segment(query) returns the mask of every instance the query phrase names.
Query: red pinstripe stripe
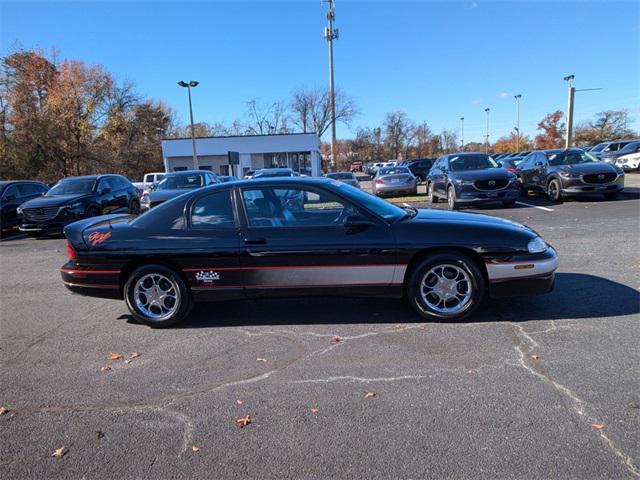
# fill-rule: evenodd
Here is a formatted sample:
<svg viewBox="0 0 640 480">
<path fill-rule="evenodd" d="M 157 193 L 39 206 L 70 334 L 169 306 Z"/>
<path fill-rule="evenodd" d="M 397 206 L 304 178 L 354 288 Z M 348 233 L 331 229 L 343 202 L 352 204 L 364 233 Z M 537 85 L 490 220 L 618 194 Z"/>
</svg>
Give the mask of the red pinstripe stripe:
<svg viewBox="0 0 640 480">
<path fill-rule="evenodd" d="M 281 269 L 297 269 L 320 268 L 360 268 L 383 267 L 403 267 L 407 264 L 368 264 L 364 265 L 328 265 L 288 266 L 266 266 L 244 267 L 219 267 L 211 266 L 195 268 L 183 268 L 182 271 L 187 272 L 209 270 L 225 271 L 232 270 L 258 270 Z"/>
</svg>

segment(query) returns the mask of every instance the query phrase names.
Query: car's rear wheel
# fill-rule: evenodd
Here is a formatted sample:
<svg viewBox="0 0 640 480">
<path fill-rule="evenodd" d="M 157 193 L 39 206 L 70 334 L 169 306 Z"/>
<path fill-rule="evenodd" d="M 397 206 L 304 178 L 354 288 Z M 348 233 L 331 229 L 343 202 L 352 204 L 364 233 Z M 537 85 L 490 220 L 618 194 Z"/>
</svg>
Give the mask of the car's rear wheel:
<svg viewBox="0 0 640 480">
<path fill-rule="evenodd" d="M 552 179 L 549 183 L 547 187 L 547 192 L 549 199 L 555 202 L 562 202 L 562 195 L 560 183 L 557 179 Z"/>
<path fill-rule="evenodd" d="M 456 194 L 455 189 L 453 186 L 449 186 L 447 190 L 447 199 L 448 209 L 451 210 L 457 210 L 459 206 L 457 202 Z"/>
<path fill-rule="evenodd" d="M 189 313 L 192 307 L 192 300 L 188 287 L 180 276 L 171 269 L 162 265 L 145 265 L 133 271 L 125 285 L 124 290 L 125 301 L 132 315 L 139 321 L 155 328 L 162 328 L 172 326 L 185 318 Z"/>
<path fill-rule="evenodd" d="M 424 318 L 429 320 L 444 321 L 460 320 L 472 314 L 481 304 L 485 295 L 485 281 L 478 265 L 471 258 L 456 252 L 444 252 L 427 257 L 413 270 L 407 281 L 406 289 L 408 298 L 413 308 Z"/>
<path fill-rule="evenodd" d="M 135 200 L 132 200 L 130 207 L 130 213 L 136 215 L 140 213 L 140 205 L 138 201 L 134 199 Z"/>
<path fill-rule="evenodd" d="M 438 203 L 439 199 L 434 193 L 434 189 L 433 184 L 432 182 L 429 182 L 427 188 L 427 192 L 431 203 Z"/>
</svg>

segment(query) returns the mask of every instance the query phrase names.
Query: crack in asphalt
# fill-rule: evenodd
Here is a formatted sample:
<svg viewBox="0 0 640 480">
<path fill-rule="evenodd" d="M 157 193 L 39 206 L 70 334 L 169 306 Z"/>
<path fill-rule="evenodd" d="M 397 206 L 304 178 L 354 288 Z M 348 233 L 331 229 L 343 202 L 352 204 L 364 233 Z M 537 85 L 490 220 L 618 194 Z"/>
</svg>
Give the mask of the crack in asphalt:
<svg viewBox="0 0 640 480">
<path fill-rule="evenodd" d="M 522 368 L 543 381 L 543 382 L 552 386 L 562 395 L 570 400 L 571 409 L 580 417 L 585 419 L 592 424 L 602 423 L 599 420 L 585 412 L 585 402 L 578 397 L 571 389 L 553 380 L 549 374 L 536 370 L 533 365 L 528 365 L 526 361 L 527 355 L 532 353 L 529 348 L 525 353 L 521 339 L 532 346 L 539 347 L 539 344 L 533 340 L 521 326 L 512 322 L 509 322 L 512 327 L 519 344 L 514 346 L 519 356 L 517 364 L 514 365 Z M 601 438 L 615 455 L 620 458 L 623 464 L 630 473 L 637 477 L 640 477 L 640 471 L 637 466 L 633 463 L 633 459 L 616 446 L 609 436 L 600 428 L 597 432 Z M 554 322 L 549 331 L 557 329 Z"/>
</svg>

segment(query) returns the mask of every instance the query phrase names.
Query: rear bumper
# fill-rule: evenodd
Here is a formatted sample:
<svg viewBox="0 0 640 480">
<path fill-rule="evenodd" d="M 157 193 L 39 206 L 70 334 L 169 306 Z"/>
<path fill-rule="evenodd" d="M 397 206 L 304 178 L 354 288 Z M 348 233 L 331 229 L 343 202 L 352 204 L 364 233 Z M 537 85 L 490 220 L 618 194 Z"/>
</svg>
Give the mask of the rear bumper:
<svg viewBox="0 0 640 480">
<path fill-rule="evenodd" d="M 411 184 L 389 185 L 379 186 L 375 185 L 374 190 L 375 194 L 379 195 L 399 193 L 414 193 L 417 188 L 417 182 Z"/>
<path fill-rule="evenodd" d="M 119 269 L 96 269 L 91 269 L 76 265 L 74 261 L 70 261 L 59 270 L 64 284 L 67 289 L 75 293 L 87 296 L 102 298 L 117 299 L 123 299 L 119 281 L 120 273 Z"/>
</svg>

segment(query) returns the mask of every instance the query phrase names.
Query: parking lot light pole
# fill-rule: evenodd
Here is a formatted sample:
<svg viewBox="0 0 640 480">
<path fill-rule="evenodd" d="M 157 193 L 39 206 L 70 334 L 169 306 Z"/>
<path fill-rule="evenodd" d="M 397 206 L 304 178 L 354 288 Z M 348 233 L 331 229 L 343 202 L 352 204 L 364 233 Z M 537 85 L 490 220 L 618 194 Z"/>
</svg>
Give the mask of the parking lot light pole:
<svg viewBox="0 0 640 480">
<path fill-rule="evenodd" d="M 340 166 L 338 163 L 336 156 L 336 130 L 335 99 L 334 78 L 333 55 L 333 40 L 338 39 L 339 34 L 338 29 L 333 29 L 333 22 L 335 19 L 335 15 L 334 0 L 325 0 L 328 5 L 328 9 L 326 17 L 328 24 L 324 30 L 324 37 L 329 46 L 329 94 L 331 122 L 331 154 L 332 160 L 337 169 L 340 170 Z"/>
<path fill-rule="evenodd" d="M 518 95 L 515 95 L 517 111 L 516 114 L 516 125 L 515 129 L 516 133 L 516 152 L 520 152 L 520 102 L 522 95 L 520 94 L 516 94 Z"/>
<path fill-rule="evenodd" d="M 461 125 L 461 150 L 464 151 L 464 117 L 460 117 Z"/>
<path fill-rule="evenodd" d="M 490 108 L 485 108 L 486 116 L 486 124 L 485 145 L 485 153 L 487 153 L 488 155 L 489 145 L 489 116 Z"/>
<path fill-rule="evenodd" d="M 190 120 L 191 132 L 192 144 L 193 166 L 194 170 L 198 170 L 198 162 L 197 158 L 195 136 L 193 116 L 192 107 L 191 90 L 192 86 L 194 88 L 200 83 L 197 81 L 189 81 L 188 83 L 183 81 L 179 81 L 178 85 L 182 87 L 187 88 L 188 92 L 189 106 Z"/>
<path fill-rule="evenodd" d="M 566 116 L 566 129 L 565 148 L 570 148 L 572 143 L 573 131 L 573 117 L 575 89 L 573 86 L 573 80 L 575 79 L 575 75 L 569 75 L 564 77 L 564 80 L 568 82 L 568 102 Z"/>
</svg>

